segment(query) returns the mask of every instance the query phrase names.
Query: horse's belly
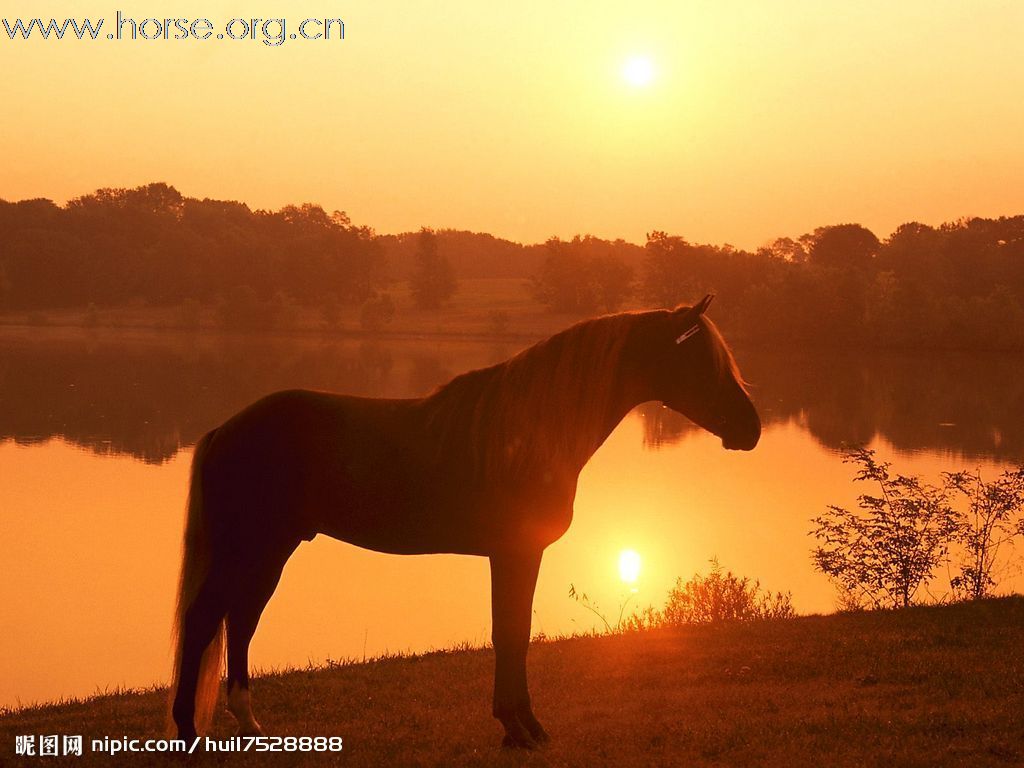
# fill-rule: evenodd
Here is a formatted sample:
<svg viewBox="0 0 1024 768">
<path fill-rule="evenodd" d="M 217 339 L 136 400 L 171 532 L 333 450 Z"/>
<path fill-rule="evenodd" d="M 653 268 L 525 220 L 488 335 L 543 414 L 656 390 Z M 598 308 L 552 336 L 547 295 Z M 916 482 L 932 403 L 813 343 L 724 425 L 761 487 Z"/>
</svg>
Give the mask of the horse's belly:
<svg viewBox="0 0 1024 768">
<path fill-rule="evenodd" d="M 485 555 L 510 549 L 544 549 L 564 534 L 572 520 L 571 505 L 554 510 L 535 507 L 504 507 L 499 503 L 482 499 L 468 504 L 461 500 L 434 504 L 425 500 L 414 505 L 394 504 L 386 495 L 374 501 L 335 506 L 319 515 L 318 532 L 367 549 L 397 554 L 447 553 Z"/>
<path fill-rule="evenodd" d="M 410 515 L 387 515 L 379 512 L 371 516 L 341 512 L 336 514 L 322 516 L 316 528 L 319 533 L 368 549 L 393 554 L 422 554 L 447 553 L 483 555 L 488 553 L 488 539 L 479 528 L 467 525 L 462 520 L 449 520 L 444 516 L 426 520 Z"/>
<path fill-rule="evenodd" d="M 317 532 L 372 550 L 400 554 L 421 554 L 446 552 L 472 554 L 485 554 L 486 522 L 479 519 L 480 505 L 471 504 L 453 488 L 442 494 L 438 489 L 420 486 L 406 478 L 396 477 L 385 483 L 359 484 L 346 483 L 332 491 L 327 498 L 320 499 L 311 515 Z"/>
</svg>

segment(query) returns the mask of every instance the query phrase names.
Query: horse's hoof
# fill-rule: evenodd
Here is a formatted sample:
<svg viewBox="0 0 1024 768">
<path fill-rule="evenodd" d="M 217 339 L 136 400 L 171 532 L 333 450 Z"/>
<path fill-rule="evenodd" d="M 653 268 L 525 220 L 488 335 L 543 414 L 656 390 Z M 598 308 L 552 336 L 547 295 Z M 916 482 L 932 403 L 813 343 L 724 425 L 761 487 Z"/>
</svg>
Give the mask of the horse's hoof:
<svg viewBox="0 0 1024 768">
<path fill-rule="evenodd" d="M 547 744 L 550 740 L 550 735 L 538 724 L 537 729 L 530 729 L 530 736 L 539 744 Z"/>
<path fill-rule="evenodd" d="M 539 744 L 547 743 L 551 738 L 531 711 L 518 713 L 518 719 L 529 734 L 531 738 Z"/>
<path fill-rule="evenodd" d="M 518 737 L 514 737 L 510 734 L 506 734 L 503 738 L 502 743 L 502 749 L 519 749 L 534 750 L 538 748 L 538 743 L 531 737 L 524 733 Z"/>
<path fill-rule="evenodd" d="M 191 730 L 179 729 L 177 733 L 177 739 L 185 742 L 190 745 L 194 742 L 198 735 L 195 730 Z"/>
</svg>

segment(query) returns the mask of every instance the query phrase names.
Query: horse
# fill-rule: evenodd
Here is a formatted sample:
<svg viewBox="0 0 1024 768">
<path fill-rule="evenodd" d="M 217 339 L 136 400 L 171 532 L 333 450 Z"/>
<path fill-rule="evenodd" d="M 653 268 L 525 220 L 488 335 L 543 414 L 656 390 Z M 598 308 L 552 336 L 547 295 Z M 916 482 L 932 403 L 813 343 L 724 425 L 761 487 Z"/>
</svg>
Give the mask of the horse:
<svg viewBox="0 0 1024 768">
<path fill-rule="evenodd" d="M 638 404 L 658 400 L 721 439 L 724 449 L 752 450 L 760 438 L 761 422 L 729 347 L 706 313 L 711 295 L 694 306 L 620 313 L 583 321 L 496 365 L 459 375 L 425 398 L 377 399 L 303 390 L 277 391 L 249 406 L 198 440 L 192 462 L 175 624 L 175 658 L 168 728 L 187 741 L 209 728 L 219 689 L 226 641 L 228 706 L 242 735 L 263 734 L 250 706 L 248 646 L 287 561 L 299 544 L 321 534 L 376 551 L 400 554 L 452 553 L 488 557 L 490 562 L 494 667 L 493 714 L 503 727 L 506 747 L 535 748 L 550 737 L 533 712 L 525 673 L 534 593 L 543 551 L 569 529 L 579 472 L 620 421 Z"/>
</svg>

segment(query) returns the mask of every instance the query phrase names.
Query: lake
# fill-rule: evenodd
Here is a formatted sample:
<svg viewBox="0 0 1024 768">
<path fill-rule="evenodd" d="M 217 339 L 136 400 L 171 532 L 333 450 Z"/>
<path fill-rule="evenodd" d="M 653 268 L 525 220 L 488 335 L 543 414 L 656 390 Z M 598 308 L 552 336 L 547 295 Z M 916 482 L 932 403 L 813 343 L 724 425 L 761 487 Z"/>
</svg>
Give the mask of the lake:
<svg viewBox="0 0 1024 768">
<path fill-rule="evenodd" d="M 525 344 L 414 339 L 371 341 L 278 336 L 270 339 L 165 333 L 7 329 L 0 331 L 0 538 L 5 546 L 0 611 L 0 707 L 166 682 L 170 666 L 169 636 L 192 445 L 202 434 L 254 399 L 279 388 L 308 387 L 372 396 L 404 397 L 425 394 L 457 373 L 503 360 Z M 544 556 L 535 603 L 534 632 L 552 635 L 590 629 L 601 621 L 568 597 L 570 585 L 589 596 L 613 624 L 627 598 L 627 610 L 661 604 L 676 578 L 707 571 L 710 558 L 772 590 L 790 590 L 799 613 L 829 612 L 835 609 L 835 590 L 811 565 L 811 519 L 831 504 L 852 506 L 862 491 L 839 453 L 845 444 L 869 444 L 898 471 L 936 481 L 941 471 L 979 468 L 989 476 L 1024 459 L 1024 362 L 997 356 L 787 352 L 737 348 L 736 354 L 765 424 L 761 444 L 751 453 L 725 452 L 718 441 L 671 412 L 649 403 L 628 416 L 581 474 L 573 526 Z M 290 561 L 253 641 L 250 659 L 257 668 L 269 669 L 489 640 L 489 585 L 486 559 L 454 556 L 399 557 L 369 552 L 321 537 L 302 545 Z M 640 554 L 641 570 L 635 593 L 619 579 L 618 555 L 628 548 Z M 1002 591 L 1024 586 L 1019 563 L 1002 573 Z"/>
</svg>

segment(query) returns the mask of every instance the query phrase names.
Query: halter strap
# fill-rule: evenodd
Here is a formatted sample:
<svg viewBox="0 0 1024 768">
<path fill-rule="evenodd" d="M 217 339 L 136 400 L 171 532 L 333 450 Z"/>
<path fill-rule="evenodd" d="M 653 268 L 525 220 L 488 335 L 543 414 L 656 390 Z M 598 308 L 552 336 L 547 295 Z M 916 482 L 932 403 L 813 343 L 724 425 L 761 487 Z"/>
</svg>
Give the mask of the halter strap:
<svg viewBox="0 0 1024 768">
<path fill-rule="evenodd" d="M 680 344 L 686 340 L 690 338 L 700 331 L 700 324 L 695 324 L 695 325 L 683 332 L 675 341 L 676 344 Z"/>
</svg>

